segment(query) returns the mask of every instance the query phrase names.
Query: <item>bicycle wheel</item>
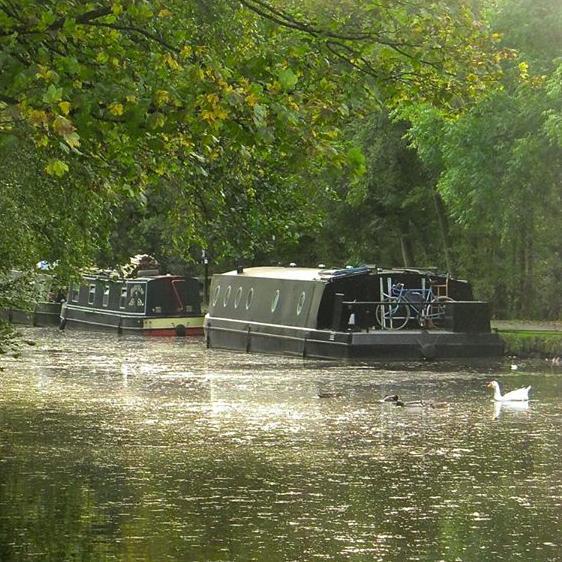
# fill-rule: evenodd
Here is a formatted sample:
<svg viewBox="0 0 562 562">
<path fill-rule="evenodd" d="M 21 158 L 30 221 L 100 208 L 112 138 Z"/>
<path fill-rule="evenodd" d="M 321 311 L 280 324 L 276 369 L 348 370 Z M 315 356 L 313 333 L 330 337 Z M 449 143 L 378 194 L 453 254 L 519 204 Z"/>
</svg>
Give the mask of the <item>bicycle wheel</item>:
<svg viewBox="0 0 562 562">
<path fill-rule="evenodd" d="M 376 310 L 376 318 L 379 325 L 382 329 L 397 330 L 404 328 L 410 319 L 410 313 L 409 306 L 400 302 L 391 302 L 377 305 Z"/>
<path fill-rule="evenodd" d="M 440 328 L 444 326 L 447 307 L 446 303 L 455 301 L 452 298 L 444 296 L 440 296 L 433 299 L 427 306 L 424 311 L 424 320 L 434 328 Z"/>
</svg>

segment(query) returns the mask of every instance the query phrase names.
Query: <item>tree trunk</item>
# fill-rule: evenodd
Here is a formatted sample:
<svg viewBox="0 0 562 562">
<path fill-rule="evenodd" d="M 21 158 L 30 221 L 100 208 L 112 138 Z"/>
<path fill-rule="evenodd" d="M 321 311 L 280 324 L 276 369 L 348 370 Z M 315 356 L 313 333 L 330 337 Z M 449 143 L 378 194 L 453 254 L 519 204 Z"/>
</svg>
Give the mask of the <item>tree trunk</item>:
<svg viewBox="0 0 562 562">
<path fill-rule="evenodd" d="M 521 307 L 522 317 L 526 319 L 532 318 L 535 307 L 534 288 L 533 284 L 534 264 L 534 242 L 532 222 L 523 234 L 523 275 L 522 284 Z"/>
<path fill-rule="evenodd" d="M 401 248 L 402 258 L 404 267 L 411 267 L 415 265 L 414 254 L 413 246 L 411 238 L 411 228 L 409 223 L 399 230 L 399 236 Z"/>
<path fill-rule="evenodd" d="M 433 199 L 438 221 L 441 239 L 443 248 L 447 271 L 452 274 L 454 267 L 451 244 L 450 240 L 448 219 L 444 203 L 439 193 L 435 189 L 433 192 Z"/>
</svg>

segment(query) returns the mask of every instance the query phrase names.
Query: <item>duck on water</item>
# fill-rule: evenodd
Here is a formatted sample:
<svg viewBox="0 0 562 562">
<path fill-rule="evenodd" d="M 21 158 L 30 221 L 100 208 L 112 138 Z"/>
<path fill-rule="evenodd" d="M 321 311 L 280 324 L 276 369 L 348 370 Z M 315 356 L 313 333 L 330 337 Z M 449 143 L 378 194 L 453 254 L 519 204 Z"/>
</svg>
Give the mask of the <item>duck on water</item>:
<svg viewBox="0 0 562 562">
<path fill-rule="evenodd" d="M 381 399 L 380 403 L 391 403 L 398 407 L 413 408 L 419 408 L 426 407 L 435 409 L 436 408 L 444 408 L 448 407 L 448 402 L 437 402 L 420 400 L 406 401 L 401 400 L 398 394 L 394 394 L 392 395 L 388 395 Z"/>
<path fill-rule="evenodd" d="M 498 381 L 493 380 L 487 384 L 487 388 L 491 388 L 494 390 L 494 394 L 493 399 L 497 402 L 514 402 L 529 401 L 529 392 L 532 386 L 523 387 L 506 393 L 502 395 Z"/>
</svg>

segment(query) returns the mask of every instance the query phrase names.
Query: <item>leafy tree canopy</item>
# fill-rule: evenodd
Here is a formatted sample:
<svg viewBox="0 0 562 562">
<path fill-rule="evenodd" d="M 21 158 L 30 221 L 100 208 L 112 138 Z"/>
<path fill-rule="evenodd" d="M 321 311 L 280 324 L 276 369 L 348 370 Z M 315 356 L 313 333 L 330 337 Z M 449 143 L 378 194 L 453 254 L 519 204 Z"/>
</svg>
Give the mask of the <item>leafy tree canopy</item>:
<svg viewBox="0 0 562 562">
<path fill-rule="evenodd" d="M 496 49 L 496 40 L 465 0 L 395 2 L 387 0 L 377 3 L 349 1 L 332 4 L 311 0 L 305 2 L 138 0 L 89 1 L 65 0 L 0 0 L 0 140 L 33 154 L 38 185 L 44 185 L 41 172 L 54 179 L 73 177 L 68 186 L 80 183 L 113 202 L 132 201 L 142 208 L 154 193 L 167 193 L 166 227 L 183 247 L 215 241 L 217 254 L 231 254 L 243 248 L 254 253 L 252 239 L 270 240 L 273 235 L 291 231 L 291 223 L 307 223 L 301 203 L 317 170 L 346 168 L 361 173 L 361 165 L 342 140 L 341 124 L 373 103 L 401 104 L 409 100 L 428 100 L 451 109 L 480 94 L 497 77 L 498 64 L 507 53 Z"/>
<path fill-rule="evenodd" d="M 336 192 L 337 177 L 358 177 L 367 169 L 363 155 L 343 133 L 344 125 L 382 105 L 393 107 L 424 100 L 452 112 L 482 95 L 497 78 L 501 61 L 512 52 L 498 48 L 499 37 L 491 33 L 468 0 L 358 2 L 349 0 L 329 4 L 319 1 L 205 0 L 0 0 L 0 220 L 13 228 L 0 239 L 0 269 L 29 267 L 41 259 L 56 262 L 66 276 L 88 261 L 102 257 L 107 264 L 147 249 L 191 259 L 205 246 L 215 259 L 262 255 L 273 247 L 294 243 L 319 222 L 324 198 Z"/>
</svg>

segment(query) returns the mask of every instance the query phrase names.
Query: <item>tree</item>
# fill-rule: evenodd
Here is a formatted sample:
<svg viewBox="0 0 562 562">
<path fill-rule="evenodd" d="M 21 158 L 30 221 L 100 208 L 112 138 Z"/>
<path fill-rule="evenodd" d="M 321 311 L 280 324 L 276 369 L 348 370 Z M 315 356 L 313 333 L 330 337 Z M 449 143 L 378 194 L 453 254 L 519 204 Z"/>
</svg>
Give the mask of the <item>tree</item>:
<svg viewBox="0 0 562 562">
<path fill-rule="evenodd" d="M 517 0 L 505 3 L 495 18 L 497 28 L 506 30 L 502 40 L 507 49 L 517 48 L 519 53 L 506 70 L 501 86 L 476 104 L 460 118 L 452 120 L 436 109 L 426 106 L 407 112 L 414 123 L 410 135 L 424 161 L 440 171 L 438 188 L 456 224 L 461 269 L 479 281 L 480 294 L 494 302 L 498 314 L 520 317 L 537 317 L 558 318 L 561 310 L 561 300 L 557 288 L 562 277 L 560 266 L 560 182 L 562 171 L 560 152 L 560 69 L 554 61 L 557 53 L 555 45 L 536 38 L 560 36 L 559 24 L 562 14 L 559 4 L 546 0 L 535 2 Z"/>
<path fill-rule="evenodd" d="M 442 260 L 436 263 L 433 256 L 440 254 L 441 242 L 433 233 L 437 228 L 437 217 L 434 205 L 434 194 L 432 178 L 413 149 L 408 146 L 404 136 L 408 128 L 408 123 L 404 121 L 392 121 L 387 113 L 382 111 L 355 123 L 351 129 L 364 174 L 349 184 L 345 181 L 338 188 L 339 200 L 327 203 L 326 223 L 318 235 L 317 245 L 323 249 L 316 259 L 322 261 L 366 262 L 386 266 L 417 266 L 442 265 Z"/>
</svg>

